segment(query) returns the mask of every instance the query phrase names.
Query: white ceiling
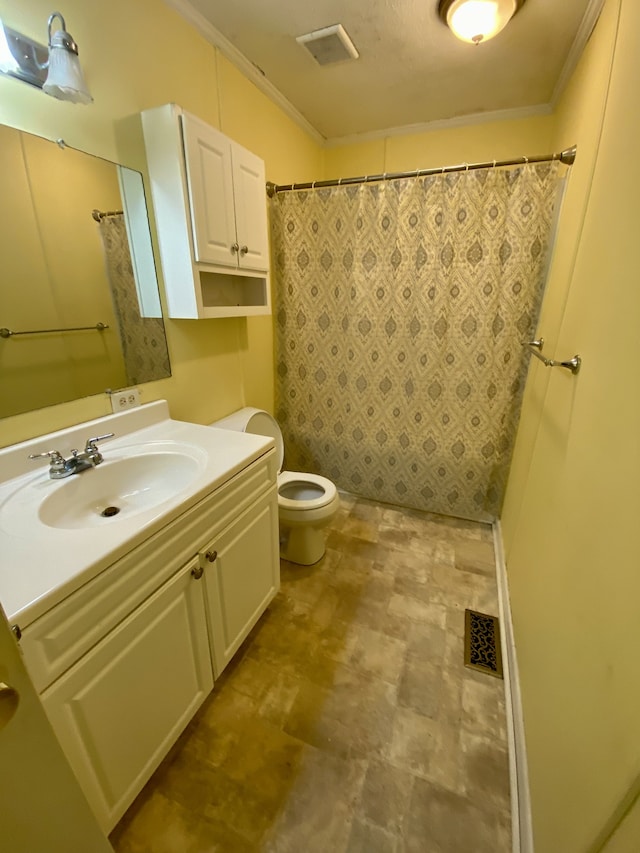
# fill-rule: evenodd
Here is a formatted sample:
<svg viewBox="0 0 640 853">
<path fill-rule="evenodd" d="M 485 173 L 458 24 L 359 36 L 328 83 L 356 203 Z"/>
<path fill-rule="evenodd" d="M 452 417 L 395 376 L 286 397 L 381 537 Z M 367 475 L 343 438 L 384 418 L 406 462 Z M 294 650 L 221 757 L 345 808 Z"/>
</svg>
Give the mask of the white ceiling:
<svg viewBox="0 0 640 853">
<path fill-rule="evenodd" d="M 535 112 L 549 107 L 573 69 L 602 6 L 602 0 L 528 0 L 501 34 L 479 47 L 458 41 L 438 17 L 437 0 L 166 0 L 273 96 L 304 125 L 308 123 L 324 140 L 335 140 L 425 124 L 502 111 Z M 360 59 L 326 66 L 319 66 L 305 48 L 296 42 L 296 36 L 341 22 L 360 53 Z"/>
</svg>

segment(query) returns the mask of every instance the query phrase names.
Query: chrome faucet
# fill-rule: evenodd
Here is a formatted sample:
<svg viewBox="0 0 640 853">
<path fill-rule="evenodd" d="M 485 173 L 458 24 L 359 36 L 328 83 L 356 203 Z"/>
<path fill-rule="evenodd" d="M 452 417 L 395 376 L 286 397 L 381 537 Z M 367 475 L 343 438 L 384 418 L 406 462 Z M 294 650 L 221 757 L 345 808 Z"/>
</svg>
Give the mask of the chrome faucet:
<svg viewBox="0 0 640 853">
<path fill-rule="evenodd" d="M 56 450 L 35 454 L 30 454 L 29 459 L 35 459 L 46 457 L 50 459 L 49 477 L 53 479 L 65 478 L 97 465 L 103 461 L 103 457 L 97 446 L 97 442 L 113 437 L 114 433 L 107 434 L 87 439 L 84 450 L 70 449 L 70 457 L 65 458 Z"/>
</svg>

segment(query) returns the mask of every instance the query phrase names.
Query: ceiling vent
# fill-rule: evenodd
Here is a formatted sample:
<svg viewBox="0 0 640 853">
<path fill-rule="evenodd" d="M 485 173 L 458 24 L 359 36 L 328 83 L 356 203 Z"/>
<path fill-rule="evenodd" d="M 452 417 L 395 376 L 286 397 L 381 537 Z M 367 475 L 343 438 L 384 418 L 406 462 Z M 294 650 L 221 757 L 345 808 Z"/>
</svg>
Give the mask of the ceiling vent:
<svg viewBox="0 0 640 853">
<path fill-rule="evenodd" d="M 359 58 L 359 53 L 345 30 L 340 23 L 331 26 L 316 30 L 296 38 L 296 41 L 305 47 L 320 65 L 325 65 Z"/>
</svg>

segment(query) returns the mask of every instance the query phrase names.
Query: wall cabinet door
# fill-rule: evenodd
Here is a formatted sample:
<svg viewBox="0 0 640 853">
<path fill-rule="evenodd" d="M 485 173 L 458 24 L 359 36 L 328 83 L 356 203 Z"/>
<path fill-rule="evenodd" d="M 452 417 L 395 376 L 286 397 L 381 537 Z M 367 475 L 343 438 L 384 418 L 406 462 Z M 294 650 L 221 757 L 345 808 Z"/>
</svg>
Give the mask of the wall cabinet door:
<svg viewBox="0 0 640 853">
<path fill-rule="evenodd" d="M 237 267 L 238 254 L 234 205 L 231 154 L 231 141 L 220 132 L 189 114 L 182 114 L 182 124 L 195 261 L 201 263 L 220 264 Z"/>
<path fill-rule="evenodd" d="M 269 266 L 268 259 L 269 252 L 267 230 L 266 189 L 264 162 L 251 152 L 236 143 L 232 143 L 231 147 L 237 240 L 239 245 L 238 260 L 240 269 L 267 270 Z"/>
<path fill-rule="evenodd" d="M 265 174 L 263 161 L 251 152 L 231 140 L 219 131 L 189 114 L 182 113 L 182 122 L 195 261 L 202 264 L 220 264 L 238 269 L 268 270 L 268 249 Z"/>
<path fill-rule="evenodd" d="M 207 604 L 214 674 L 218 677 L 278 590 L 280 584 L 277 493 L 274 488 L 248 508 L 242 516 L 206 546 L 201 555 L 201 564 L 205 570 Z"/>
<path fill-rule="evenodd" d="M 194 558 L 41 695 L 43 705 L 66 755 L 102 828 L 110 831 L 145 783 L 213 686 L 202 579 L 198 581 L 191 573 L 200 574 L 198 559 Z"/>
</svg>

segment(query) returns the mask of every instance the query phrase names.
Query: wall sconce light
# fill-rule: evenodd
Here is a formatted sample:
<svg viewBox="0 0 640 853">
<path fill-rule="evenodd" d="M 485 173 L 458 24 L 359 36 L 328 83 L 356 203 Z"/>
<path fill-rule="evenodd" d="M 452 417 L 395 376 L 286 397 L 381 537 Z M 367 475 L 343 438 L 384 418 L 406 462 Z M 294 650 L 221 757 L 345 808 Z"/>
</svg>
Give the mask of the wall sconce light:
<svg viewBox="0 0 640 853">
<path fill-rule="evenodd" d="M 78 58 L 78 47 L 67 30 L 63 16 L 58 12 L 53 12 L 48 18 L 48 48 L 41 44 L 9 27 L 0 20 L 0 73 L 16 78 L 42 89 L 47 94 L 62 100 L 86 104 L 91 103 L 93 99 L 87 87 Z M 56 18 L 60 18 L 61 28 L 52 33 L 52 26 Z"/>
<path fill-rule="evenodd" d="M 525 0 L 439 0 L 438 12 L 441 18 L 458 38 L 469 43 L 479 44 L 497 35 L 507 24 L 512 17 L 524 4 Z"/>
</svg>

